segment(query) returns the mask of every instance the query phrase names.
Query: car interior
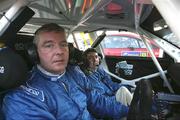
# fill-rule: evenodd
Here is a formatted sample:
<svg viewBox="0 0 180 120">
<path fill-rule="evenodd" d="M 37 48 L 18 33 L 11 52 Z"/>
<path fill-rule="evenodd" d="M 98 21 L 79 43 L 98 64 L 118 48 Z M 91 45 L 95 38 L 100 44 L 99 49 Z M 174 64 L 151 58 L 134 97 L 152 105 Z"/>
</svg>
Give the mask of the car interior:
<svg viewBox="0 0 180 120">
<path fill-rule="evenodd" d="M 89 46 L 96 49 L 102 56 L 101 63 L 105 70 L 111 77 L 114 82 L 126 84 L 135 88 L 134 95 L 127 118 L 129 120 L 178 120 L 180 117 L 180 78 L 179 74 L 180 68 L 180 34 L 178 34 L 180 27 L 178 20 L 180 17 L 180 1 L 176 0 L 171 1 L 167 0 L 160 1 L 156 0 L 36 0 L 1 0 L 0 3 L 0 101 L 2 104 L 3 97 L 8 90 L 15 88 L 22 84 L 27 76 L 27 72 L 31 70 L 36 63 L 36 52 L 34 49 L 32 44 L 34 32 L 42 25 L 46 23 L 56 23 L 64 27 L 67 32 L 67 37 L 72 36 L 73 42 L 69 42 L 70 57 L 69 64 L 77 65 L 81 65 L 82 61 L 82 55 L 84 50 L 80 49 L 79 43 L 80 39 L 76 37 L 77 33 L 89 34 L 92 41 Z M 136 52 L 139 55 L 139 51 L 135 51 L 134 48 L 125 49 L 125 52 L 129 55 L 121 55 L 117 56 L 113 55 L 106 55 L 102 44 L 104 39 L 108 36 L 107 31 L 130 32 L 136 33 L 147 48 L 145 53 L 149 54 L 149 57 L 145 56 L 136 56 Z M 152 40 L 162 52 L 162 57 L 156 57 L 152 49 L 148 41 Z M 149 113 L 152 107 L 152 96 L 158 104 L 156 114 Z M 82 43 L 86 46 L 85 39 Z M 0 113 L 0 119 L 4 116 Z M 101 34 L 97 34 L 100 30 Z M 130 52 L 131 49 L 134 52 Z"/>
</svg>

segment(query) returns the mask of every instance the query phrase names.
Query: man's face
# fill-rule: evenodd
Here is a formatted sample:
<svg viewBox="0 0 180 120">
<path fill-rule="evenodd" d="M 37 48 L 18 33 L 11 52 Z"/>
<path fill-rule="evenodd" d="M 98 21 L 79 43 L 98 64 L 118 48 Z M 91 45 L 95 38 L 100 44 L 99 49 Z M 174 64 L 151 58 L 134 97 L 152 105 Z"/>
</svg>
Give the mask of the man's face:
<svg viewBox="0 0 180 120">
<path fill-rule="evenodd" d="M 68 62 L 69 56 L 69 52 L 68 45 L 66 39 L 65 33 L 63 32 L 43 32 L 38 35 L 37 49 L 40 61 L 40 65 L 46 70 L 49 72 L 56 74 L 60 74 L 64 72 L 66 68 Z"/>
<path fill-rule="evenodd" d="M 99 58 L 98 53 L 94 52 L 91 52 L 87 54 L 87 59 L 89 63 L 89 67 L 91 70 L 95 70 L 99 64 Z"/>
</svg>

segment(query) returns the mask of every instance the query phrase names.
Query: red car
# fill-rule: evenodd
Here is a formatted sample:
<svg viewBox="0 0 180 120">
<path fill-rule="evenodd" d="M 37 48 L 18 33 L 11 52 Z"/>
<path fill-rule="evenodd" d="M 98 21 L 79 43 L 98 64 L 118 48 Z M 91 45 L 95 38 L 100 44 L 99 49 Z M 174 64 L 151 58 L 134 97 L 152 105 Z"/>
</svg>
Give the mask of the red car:
<svg viewBox="0 0 180 120">
<path fill-rule="evenodd" d="M 104 54 L 107 56 L 128 56 L 145 57 L 149 57 L 151 56 L 144 43 L 141 39 L 139 35 L 134 33 L 126 32 L 118 32 L 120 33 L 116 34 L 107 35 L 101 43 L 102 47 L 103 45 Z M 147 40 L 150 42 L 151 48 L 152 48 L 154 53 L 156 57 L 158 57 L 162 58 L 163 56 L 163 51 L 158 47 L 155 44 L 152 40 Z"/>
</svg>

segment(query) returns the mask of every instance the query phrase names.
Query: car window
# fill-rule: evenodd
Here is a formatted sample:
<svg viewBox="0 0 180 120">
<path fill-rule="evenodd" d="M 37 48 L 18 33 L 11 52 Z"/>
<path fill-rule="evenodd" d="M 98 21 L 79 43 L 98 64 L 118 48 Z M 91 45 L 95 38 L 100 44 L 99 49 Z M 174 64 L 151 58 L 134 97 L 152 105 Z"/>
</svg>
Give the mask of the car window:
<svg viewBox="0 0 180 120">
<path fill-rule="evenodd" d="M 144 57 L 149 57 L 151 56 L 149 52 L 146 48 L 146 46 L 142 40 L 134 34 L 120 34 L 116 35 L 107 35 L 101 43 L 102 47 L 103 47 L 104 53 L 107 56 L 127 56 Z M 151 48 L 152 48 L 154 53 L 156 57 L 162 57 L 163 55 L 162 50 L 155 45 L 155 44 L 152 40 L 148 40 L 148 41 L 150 44 Z"/>
<path fill-rule="evenodd" d="M 132 38 L 117 36 L 108 36 L 104 38 L 106 39 L 102 40 L 105 42 L 102 42 L 103 47 L 106 48 L 126 48 L 130 47 L 135 48 L 139 48 L 140 47 L 136 39 Z"/>
</svg>

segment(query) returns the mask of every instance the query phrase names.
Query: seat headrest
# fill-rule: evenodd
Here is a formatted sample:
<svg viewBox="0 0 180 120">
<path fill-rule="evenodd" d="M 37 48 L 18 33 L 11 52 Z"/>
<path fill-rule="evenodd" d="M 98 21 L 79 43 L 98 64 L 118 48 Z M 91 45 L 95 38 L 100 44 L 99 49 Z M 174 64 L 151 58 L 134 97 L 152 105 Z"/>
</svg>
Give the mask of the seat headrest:
<svg viewBox="0 0 180 120">
<path fill-rule="evenodd" d="M 72 43 L 68 43 L 69 49 L 69 64 L 73 65 L 77 65 L 81 64 L 82 60 L 82 57 L 83 51 L 80 50 L 74 47 Z"/>
<path fill-rule="evenodd" d="M 180 86 L 180 63 L 176 63 L 172 64 L 168 67 L 167 72 L 171 79 L 175 82 L 176 82 L 177 85 Z"/>
<path fill-rule="evenodd" d="M 0 48 L 0 92 L 6 91 L 6 90 L 14 88 L 18 86 L 23 83 L 26 79 L 28 70 L 27 66 L 25 62 L 21 57 L 21 56 L 17 54 L 12 50 L 8 48 L 4 47 L 2 48 Z"/>
</svg>

